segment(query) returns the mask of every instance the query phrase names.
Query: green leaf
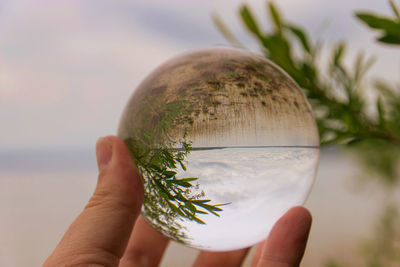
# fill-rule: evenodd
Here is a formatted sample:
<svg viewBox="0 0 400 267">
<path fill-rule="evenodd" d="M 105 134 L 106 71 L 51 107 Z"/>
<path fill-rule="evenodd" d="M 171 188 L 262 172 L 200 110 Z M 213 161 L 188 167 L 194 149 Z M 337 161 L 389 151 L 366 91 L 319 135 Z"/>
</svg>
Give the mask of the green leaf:
<svg viewBox="0 0 400 267">
<path fill-rule="evenodd" d="M 218 217 L 220 217 L 220 215 L 212 210 L 209 210 L 209 212 Z"/>
<path fill-rule="evenodd" d="M 185 202 L 185 207 L 186 207 L 194 214 L 196 213 L 196 209 L 197 210 L 195 206 L 188 201 L 189 202 Z"/>
<path fill-rule="evenodd" d="M 182 181 L 189 182 L 194 181 L 199 179 L 196 177 L 187 177 L 189 178 L 185 178 L 179 179 Z"/>
<path fill-rule="evenodd" d="M 185 216 L 185 214 L 176 206 L 171 202 L 169 201 L 167 202 L 169 206 L 172 210 L 178 214 L 182 215 L 180 216 Z"/>
<path fill-rule="evenodd" d="M 385 112 L 383 106 L 384 106 L 382 100 L 381 96 L 380 98 L 379 96 L 377 103 L 377 108 L 379 121 L 379 125 L 383 126 L 384 124 L 385 126 Z"/>
<path fill-rule="evenodd" d="M 262 38 L 262 35 L 258 27 L 258 25 L 253 16 L 249 8 L 245 5 L 244 5 L 240 8 L 239 12 L 243 22 L 244 22 L 248 30 L 254 34 L 259 38 Z"/>
<path fill-rule="evenodd" d="M 384 17 L 368 13 L 364 13 L 360 12 L 355 14 L 359 19 L 365 23 L 371 28 L 381 30 L 383 30 L 388 33 L 394 35 L 400 35 L 400 22 L 398 22 L 388 17 Z"/>
<path fill-rule="evenodd" d="M 166 199 L 170 199 L 168 195 L 168 193 L 167 195 L 164 191 L 160 190 L 159 194 L 161 194 L 159 195 Z M 172 198 L 171 200 L 173 200 Z"/>
<path fill-rule="evenodd" d="M 162 193 L 162 194 L 167 196 L 169 200 L 175 200 L 175 197 L 170 194 L 170 193 L 159 181 L 155 180 L 154 181 L 157 186 L 157 188 L 161 195 L 161 191 Z"/>
<path fill-rule="evenodd" d="M 193 216 L 195 215 L 191 213 L 190 210 L 183 206 L 179 207 L 181 208 L 181 212 L 182 210 L 185 215 L 185 217 L 189 219 L 189 220 L 193 220 L 195 216 Z"/>
<path fill-rule="evenodd" d="M 362 79 L 366 73 L 373 65 L 376 61 L 376 58 L 374 57 L 366 58 L 362 52 L 360 52 L 357 57 L 354 66 L 354 81 L 357 83 L 362 80 Z"/>
<path fill-rule="evenodd" d="M 180 180 L 181 179 L 177 179 L 173 180 L 168 180 L 169 184 L 170 183 L 176 184 L 183 187 L 188 188 L 192 186 L 192 184 L 188 182 Z"/>
<path fill-rule="evenodd" d="M 295 80 L 299 80 L 303 75 L 297 68 L 291 54 L 291 48 L 289 42 L 280 35 L 276 34 L 272 34 L 262 39 L 261 41 L 264 47 L 268 52 L 270 60 L 271 60 L 277 64 L 292 76 Z"/>
<path fill-rule="evenodd" d="M 400 35 L 392 35 L 389 34 L 385 35 L 377 39 L 380 42 L 390 44 L 400 44 Z"/>
<path fill-rule="evenodd" d="M 201 224 L 205 225 L 206 223 L 202 220 L 197 217 L 194 216 L 193 219 L 195 221 L 200 224 Z"/>
<path fill-rule="evenodd" d="M 222 20 L 217 14 L 212 14 L 212 19 L 214 23 L 219 30 L 224 36 L 233 46 L 238 47 L 244 47 L 235 36 L 229 29 Z"/>
<path fill-rule="evenodd" d="M 286 26 L 299 40 L 301 43 L 304 49 L 309 53 L 311 53 L 311 46 L 307 36 L 305 32 L 300 28 L 296 26 L 290 25 L 288 26 Z"/>
<path fill-rule="evenodd" d="M 280 33 L 282 32 L 282 23 L 281 16 L 278 11 L 276 7 L 273 3 L 274 2 L 269 2 L 268 4 L 268 8 L 272 21 L 273 22 L 275 26 L 277 31 Z"/>
<path fill-rule="evenodd" d="M 149 165 L 150 168 L 160 173 L 164 172 L 163 171 L 159 166 L 160 165 L 153 164 L 153 163 Z"/>
<path fill-rule="evenodd" d="M 206 203 L 212 201 L 208 199 L 202 199 L 200 200 L 193 200 L 192 203 Z"/>
<path fill-rule="evenodd" d="M 209 211 L 222 211 L 222 209 L 215 206 L 202 203 L 197 203 L 193 201 L 193 205 L 194 204 L 203 208 Z"/>
<path fill-rule="evenodd" d="M 225 203 L 216 204 L 213 206 L 223 206 L 232 204 L 232 202 L 229 202 Z"/>
<path fill-rule="evenodd" d="M 183 170 L 186 171 L 187 169 L 182 160 L 180 158 L 178 161 Z"/>
<path fill-rule="evenodd" d="M 179 200 L 179 201 L 186 202 L 188 201 L 188 199 L 184 197 L 180 192 L 179 194 L 175 195 L 175 198 Z"/>
<path fill-rule="evenodd" d="M 165 177 L 170 178 L 175 176 L 177 172 L 173 171 L 164 171 L 163 174 Z"/>
<path fill-rule="evenodd" d="M 163 154 L 165 162 L 166 164 L 167 162 L 167 166 L 171 168 L 175 168 L 176 167 L 174 158 L 169 151 L 165 150 L 163 150 Z"/>
<path fill-rule="evenodd" d="M 346 44 L 344 43 L 340 43 L 335 47 L 333 57 L 335 66 L 336 65 L 340 65 L 340 63 L 345 52 L 346 48 Z"/>
</svg>

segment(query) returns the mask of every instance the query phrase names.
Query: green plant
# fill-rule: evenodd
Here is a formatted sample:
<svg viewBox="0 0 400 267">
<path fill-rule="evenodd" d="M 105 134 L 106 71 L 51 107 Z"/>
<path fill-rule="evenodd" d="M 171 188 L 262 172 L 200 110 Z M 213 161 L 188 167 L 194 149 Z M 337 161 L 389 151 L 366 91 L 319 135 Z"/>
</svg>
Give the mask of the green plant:
<svg viewBox="0 0 400 267">
<path fill-rule="evenodd" d="M 367 24 L 370 28 L 375 30 L 379 30 L 382 34 L 377 40 L 382 43 L 400 45 L 400 12 L 394 1 L 390 0 L 390 4 L 394 14 L 394 17 L 389 17 L 375 14 L 367 12 L 368 13 L 362 12 L 357 12 L 356 15 L 360 20 Z"/>
<path fill-rule="evenodd" d="M 143 205 L 143 211 L 147 220 L 156 229 L 179 242 L 184 243 L 190 242 L 185 232 L 185 226 L 181 223 L 185 220 L 194 221 L 201 224 L 207 224 L 197 216 L 200 214 L 211 214 L 218 216 L 222 210 L 219 206 L 230 204 L 229 203 L 217 204 L 210 204 L 210 200 L 205 198 L 205 193 L 199 188 L 199 184 L 194 184 L 198 177 L 177 178 L 178 169 L 186 170 L 185 160 L 192 149 L 191 144 L 184 140 L 179 143 L 180 147 L 176 148 L 178 143 L 166 143 L 157 146 L 146 144 L 139 142 L 133 138 L 128 138 L 125 141 L 138 168 L 143 178 L 145 191 L 146 192 Z"/>
<path fill-rule="evenodd" d="M 369 86 L 366 80 L 365 74 L 374 62 L 373 58 L 368 58 L 361 52 L 354 61 L 352 67 L 347 67 L 344 63 L 346 44 L 342 42 L 332 46 L 328 66 L 322 67 L 320 59 L 322 47 L 321 42 L 312 42 L 307 33 L 302 27 L 288 22 L 283 18 L 275 5 L 269 1 L 268 8 L 272 31 L 263 31 L 247 4 L 240 7 L 239 15 L 247 31 L 257 40 L 264 55 L 285 70 L 297 83 L 303 90 L 310 102 L 318 125 L 321 138 L 321 145 L 339 145 L 357 153 L 358 157 L 365 167 L 373 171 L 383 184 L 393 186 L 398 182 L 400 175 L 400 84 L 394 85 L 378 79 Z M 400 261 L 399 210 L 395 205 L 388 205 L 382 214 L 377 220 L 377 226 L 372 238 L 364 243 L 363 259 L 366 266 L 371 267 L 398 266 Z M 389 1 L 395 16 L 391 17 L 365 12 L 357 12 L 355 16 L 373 30 L 379 31 L 381 35 L 377 39 L 381 44 L 400 45 L 400 12 L 394 1 Z M 216 25 L 229 41 L 235 46 L 244 47 L 218 16 L 214 16 L 214 21 Z M 371 87 L 375 90 L 377 98 L 367 102 L 366 93 Z M 348 266 L 335 260 L 330 260 L 324 266 L 329 267 L 340 267 Z M 375 112 L 367 112 L 371 105 L 375 108 Z"/>
<path fill-rule="evenodd" d="M 219 206 L 229 204 L 210 204 L 210 199 L 204 199 L 205 193 L 194 182 L 198 179 L 197 177 L 177 178 L 177 171 L 179 167 L 186 171 L 185 159 L 192 149 L 190 144 L 184 140 L 179 143 L 180 148 L 176 148 L 176 143 L 165 144 L 151 148 L 138 142 L 134 138 L 130 138 L 125 141 L 140 172 L 144 179 L 145 195 L 143 206 L 143 211 L 147 220 L 151 224 L 157 229 L 167 235 L 182 243 L 190 242 L 185 232 L 185 228 L 181 222 L 185 220 L 194 221 L 201 224 L 207 224 L 197 216 L 200 214 L 215 214 L 217 217 L 222 210 Z"/>
<path fill-rule="evenodd" d="M 271 31 L 262 30 L 248 5 L 241 6 L 239 13 L 241 20 L 248 31 L 258 42 L 263 54 L 282 68 L 293 78 L 302 89 L 312 106 L 319 129 L 321 140 L 321 145 L 328 145 L 332 144 L 343 145 L 358 153 L 359 158 L 370 169 L 380 174 L 388 184 L 393 184 L 398 180 L 399 174 L 398 166 L 400 157 L 400 87 L 393 87 L 382 81 L 376 82 L 377 99 L 371 103 L 367 101 L 365 96 L 368 89 L 365 80 L 365 74 L 374 62 L 373 58 L 368 58 L 361 52 L 354 61 L 351 67 L 345 65 L 346 44 L 342 42 L 334 45 L 331 49 L 328 65 L 324 68 L 320 60 L 322 47 L 321 42 L 312 42 L 307 33 L 302 27 L 288 22 L 284 19 L 274 4 L 269 1 L 268 6 L 269 16 L 272 27 Z M 357 17 L 375 29 L 379 29 L 384 32 L 384 37 L 378 40 L 382 42 L 389 42 L 394 44 L 399 32 L 398 8 L 391 2 L 396 18 L 391 19 L 365 13 L 357 13 Z M 228 40 L 235 46 L 243 46 L 218 16 L 214 16 L 215 23 Z M 368 109 L 371 104 L 376 108 L 375 114 L 368 113 Z"/>
<path fill-rule="evenodd" d="M 185 163 L 192 150 L 191 142 L 186 139 L 187 126 L 194 111 L 189 102 L 177 99 L 173 101 L 165 101 L 166 86 L 158 86 L 153 88 L 147 88 L 147 94 L 128 106 L 130 110 L 121 124 L 124 140 L 143 179 L 145 193 L 142 213 L 147 220 L 154 228 L 181 243 L 191 243 L 186 233 L 185 225 L 189 220 L 201 224 L 207 224 L 199 215 L 212 214 L 219 217 L 222 210 L 222 206 L 230 203 L 212 204 L 210 199 L 206 199 L 206 194 L 197 183 L 198 177 L 184 177 L 186 169 Z M 184 87 L 178 94 L 186 94 Z"/>
</svg>

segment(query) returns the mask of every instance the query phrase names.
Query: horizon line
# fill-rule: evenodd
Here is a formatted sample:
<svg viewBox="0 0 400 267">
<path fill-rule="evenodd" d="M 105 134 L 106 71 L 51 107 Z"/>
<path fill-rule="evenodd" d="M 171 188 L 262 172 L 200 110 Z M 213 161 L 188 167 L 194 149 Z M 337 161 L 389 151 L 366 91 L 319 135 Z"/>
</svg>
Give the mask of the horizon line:
<svg viewBox="0 0 400 267">
<path fill-rule="evenodd" d="M 264 146 L 233 146 L 215 147 L 193 147 L 190 149 L 195 150 L 206 150 L 217 149 L 236 148 L 305 148 L 316 149 L 320 149 L 320 146 L 314 146 L 296 145 L 289 145 L 283 146 L 285 145 L 280 146 L 272 145 L 268 145 Z"/>
</svg>

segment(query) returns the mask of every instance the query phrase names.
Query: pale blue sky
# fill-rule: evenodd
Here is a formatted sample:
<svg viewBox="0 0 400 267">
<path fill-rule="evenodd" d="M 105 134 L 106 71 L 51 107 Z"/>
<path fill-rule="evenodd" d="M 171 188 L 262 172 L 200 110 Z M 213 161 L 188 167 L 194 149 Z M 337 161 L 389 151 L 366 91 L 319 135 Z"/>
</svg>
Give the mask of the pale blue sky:
<svg viewBox="0 0 400 267">
<path fill-rule="evenodd" d="M 227 43 L 214 27 L 210 16 L 212 12 L 218 13 L 249 48 L 256 51 L 258 46 L 245 33 L 237 17 L 237 9 L 243 1 L 234 0 L 204 1 L 187 0 L 161 1 L 94 0 L 86 1 L 32 1 L 0 0 L 0 149 L 87 147 L 93 146 L 98 136 L 115 133 L 123 107 L 136 86 L 150 71 L 166 60 L 184 51 Z M 363 0 L 280 0 L 278 5 L 289 20 L 303 25 L 316 37 L 321 36 L 329 42 L 342 39 L 348 40 L 350 44 L 350 55 L 354 56 L 360 50 L 368 51 L 379 58 L 372 72 L 388 79 L 399 81 L 400 66 L 398 50 L 378 45 L 373 42 L 374 35 L 352 17 L 354 10 L 364 9 L 387 13 L 391 12 L 387 1 Z M 265 0 L 246 1 L 258 15 L 260 23 L 267 26 Z"/>
</svg>

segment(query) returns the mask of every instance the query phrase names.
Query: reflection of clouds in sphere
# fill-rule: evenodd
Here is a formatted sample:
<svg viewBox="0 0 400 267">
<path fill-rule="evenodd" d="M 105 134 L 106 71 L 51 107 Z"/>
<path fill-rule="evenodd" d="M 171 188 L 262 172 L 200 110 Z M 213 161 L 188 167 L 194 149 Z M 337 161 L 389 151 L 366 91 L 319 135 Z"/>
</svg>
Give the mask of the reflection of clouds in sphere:
<svg viewBox="0 0 400 267">
<path fill-rule="evenodd" d="M 225 206 L 220 218 L 205 214 L 202 218 L 207 222 L 207 227 L 189 222 L 185 225 L 189 234 L 193 238 L 191 245 L 214 250 L 229 250 L 252 245 L 264 239 L 273 223 L 291 206 L 302 204 L 305 200 L 312 185 L 319 154 L 318 148 L 271 147 L 258 148 L 231 148 L 193 151 L 188 159 L 188 171 L 179 173 L 182 177 L 191 176 L 200 177 L 199 182 L 207 197 L 218 203 L 232 202 Z M 227 236 L 221 235 L 221 230 L 226 232 Z"/>
<path fill-rule="evenodd" d="M 304 203 L 313 183 L 318 162 L 319 148 L 318 132 L 310 107 L 300 89 L 281 69 L 262 57 L 244 50 L 225 48 L 210 48 L 187 53 L 168 61 L 155 70 L 142 82 L 128 102 L 121 119 L 118 134 L 128 145 L 144 178 L 145 196 L 143 215 L 153 227 L 175 240 L 193 247 L 214 250 L 231 250 L 250 246 L 266 238 L 274 222 L 290 207 Z M 220 217 L 214 216 L 209 210 L 197 210 L 192 201 L 210 199 L 209 206 L 229 202 L 216 212 Z M 180 167 L 174 169 L 168 161 L 171 155 L 176 164 L 179 151 L 189 152 L 183 160 L 187 167 L 186 172 Z M 171 152 L 169 156 L 153 158 L 156 148 Z M 171 180 L 191 178 L 193 185 Z M 197 219 L 204 221 L 206 225 L 201 224 L 192 217 L 194 211 Z M 192 150 L 185 149 L 186 142 L 191 144 Z"/>
</svg>

